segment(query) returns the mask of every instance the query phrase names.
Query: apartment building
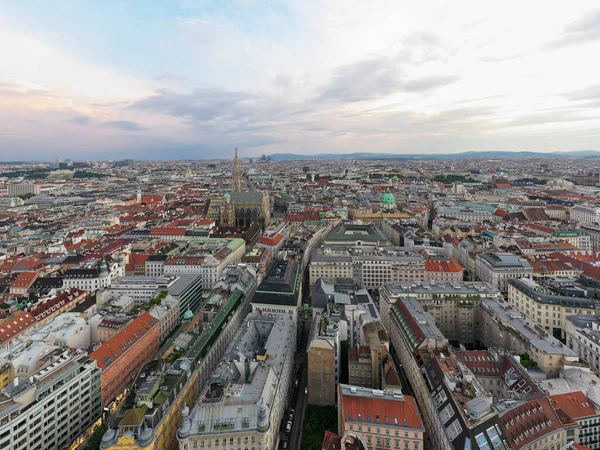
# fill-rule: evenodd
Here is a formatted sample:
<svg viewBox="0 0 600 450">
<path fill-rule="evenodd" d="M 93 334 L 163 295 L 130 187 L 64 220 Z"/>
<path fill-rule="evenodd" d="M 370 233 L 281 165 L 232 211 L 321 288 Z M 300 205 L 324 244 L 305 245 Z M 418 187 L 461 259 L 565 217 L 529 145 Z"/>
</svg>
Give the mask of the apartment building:
<svg viewBox="0 0 600 450">
<path fill-rule="evenodd" d="M 486 347 L 502 348 L 517 355 L 527 354 L 530 359 L 522 363 L 538 368 L 550 378 L 554 378 L 559 375 L 559 371 L 569 364 L 578 361 L 578 354 L 555 338 L 543 328 L 504 301 L 497 299 L 482 299 L 476 311 L 476 339 L 482 342 Z"/>
<path fill-rule="evenodd" d="M 82 351 L 58 350 L 45 358 L 38 371 L 28 378 L 17 378 L 2 388 L 0 395 L 0 448 L 14 450 L 51 449 L 65 449 L 102 415 L 101 392 L 101 372 L 95 361 Z"/>
<path fill-rule="evenodd" d="M 600 207 L 592 205 L 579 204 L 572 207 L 570 211 L 570 220 L 574 222 L 585 224 L 596 224 L 600 223 Z"/>
<path fill-rule="evenodd" d="M 586 291 L 576 289 L 568 290 L 569 286 L 573 286 L 574 280 L 570 281 L 565 279 L 540 279 L 536 281 L 527 278 L 508 280 L 508 303 L 513 307 L 524 314 L 538 326 L 556 338 L 562 340 L 566 339 L 566 318 L 571 315 L 596 315 L 596 302 L 584 296 Z M 561 295 L 560 291 L 571 294 L 572 295 Z"/>
<path fill-rule="evenodd" d="M 302 273 L 299 265 L 296 260 L 282 259 L 277 259 L 273 264 L 270 271 L 267 276 L 257 288 L 256 293 L 252 301 L 252 311 L 256 313 L 260 312 L 267 313 L 287 314 L 295 321 L 298 315 L 297 311 L 302 299 Z"/>
<path fill-rule="evenodd" d="M 180 321 L 184 319 L 184 315 L 189 311 L 194 315 L 200 307 L 202 300 L 204 284 L 203 277 L 198 275 L 190 274 L 183 274 L 178 277 L 176 281 L 167 288 L 168 295 L 179 301 L 179 319 Z"/>
<path fill-rule="evenodd" d="M 102 370 L 102 402 L 105 407 L 109 407 L 113 401 L 121 396 L 130 383 L 134 381 L 141 367 L 155 355 L 158 350 L 160 341 L 160 327 L 157 319 L 146 312 L 136 318 L 124 328 L 105 342 L 90 355 Z"/>
<path fill-rule="evenodd" d="M 86 262 L 69 268 L 64 271 L 63 288 L 75 288 L 88 291 L 96 291 L 96 290 L 109 287 L 113 279 L 125 276 L 125 265 L 122 253 L 117 261 L 110 258 L 104 257 L 97 261 Z"/>
<path fill-rule="evenodd" d="M 527 260 L 511 253 L 495 253 L 489 252 L 478 254 L 476 258 L 476 274 L 479 280 L 490 283 L 493 287 L 505 293 L 508 289 L 507 281 L 510 279 L 526 277 L 531 278 L 533 271 L 532 267 Z"/>
<path fill-rule="evenodd" d="M 338 323 L 334 321 L 327 315 L 323 315 L 314 317 L 311 329 L 311 334 L 307 352 L 308 360 L 308 400 L 309 404 L 321 405 L 334 405 L 336 402 L 336 388 L 339 380 L 341 365 L 341 359 L 340 336 Z"/>
<path fill-rule="evenodd" d="M 166 372 L 160 368 L 144 368 L 144 377 L 139 377 L 136 381 L 136 397 L 133 408 L 129 409 L 116 427 L 108 430 L 101 445 L 102 450 L 174 450 L 178 448 L 177 432 L 182 423 L 182 411 L 185 405 L 193 405 L 198 399 L 201 387 L 208 383 L 212 372 L 218 365 L 233 339 L 238 333 L 249 310 L 249 303 L 256 286 L 256 282 L 245 291 L 234 288 L 222 303 L 218 312 L 211 322 L 192 343 L 186 357 L 166 364 Z M 162 381 L 156 388 L 155 378 Z"/>
<path fill-rule="evenodd" d="M 184 407 L 182 411 L 182 421 L 177 433 L 180 450 L 212 446 L 216 450 L 226 450 L 252 448 L 259 450 L 275 449 L 279 441 L 279 427 L 289 400 L 288 393 L 294 365 L 294 351 L 296 340 L 296 325 L 287 314 L 250 314 L 246 319 L 245 324 L 226 353 L 226 357 L 213 374 L 209 383 L 203 386 L 197 401 L 192 408 Z"/>
<path fill-rule="evenodd" d="M 9 197 L 15 197 L 30 194 L 39 195 L 41 192 L 41 186 L 37 184 L 29 183 L 14 183 L 12 184 L 8 184 L 7 192 Z"/>
<path fill-rule="evenodd" d="M 350 385 L 340 384 L 338 388 L 338 430 L 340 434 L 351 432 L 359 439 L 364 448 L 372 449 L 399 449 L 424 450 L 424 425 L 414 398 L 399 391 L 386 391 Z"/>
<path fill-rule="evenodd" d="M 451 283 L 429 282 L 401 282 L 384 284 L 379 290 L 380 297 L 379 302 L 379 307 L 383 324 L 388 333 L 390 332 L 390 312 L 394 304 L 400 299 L 411 298 L 416 300 L 425 311 L 431 314 L 436 325 L 447 339 L 467 343 L 474 342 L 474 324 L 476 303 L 482 298 L 502 298 L 502 294 L 488 283 L 482 282 L 455 282 Z"/>
<path fill-rule="evenodd" d="M 571 315 L 566 318 L 566 342 L 567 346 L 576 352 L 582 360 L 589 364 L 589 365 L 596 374 L 600 374 L 600 318 L 595 315 Z"/>
<path fill-rule="evenodd" d="M 567 436 L 567 440 L 571 439 L 592 449 L 596 450 L 600 448 L 600 413 L 596 408 L 593 402 L 590 401 L 584 392 L 578 391 L 574 391 L 568 393 L 551 395 L 550 398 L 553 408 L 559 415 L 566 416 L 575 425 L 570 427 L 566 426 L 568 434 L 571 428 L 574 435 Z"/>
<path fill-rule="evenodd" d="M 369 289 L 375 289 L 386 283 L 402 281 L 442 281 L 449 282 L 462 280 L 464 269 L 455 258 L 446 258 L 426 259 L 419 254 L 409 251 L 405 248 L 389 247 L 376 248 L 362 247 L 345 247 L 323 246 L 314 250 L 309 268 L 310 282 L 312 286 L 319 278 L 349 278 Z"/>
</svg>

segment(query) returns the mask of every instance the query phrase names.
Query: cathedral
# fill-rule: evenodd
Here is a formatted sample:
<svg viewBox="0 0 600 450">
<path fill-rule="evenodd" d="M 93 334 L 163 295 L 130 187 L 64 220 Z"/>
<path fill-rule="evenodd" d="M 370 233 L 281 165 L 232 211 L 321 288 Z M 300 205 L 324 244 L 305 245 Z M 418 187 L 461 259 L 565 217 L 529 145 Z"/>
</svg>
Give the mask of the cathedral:
<svg viewBox="0 0 600 450">
<path fill-rule="evenodd" d="M 210 201 L 208 214 L 212 217 L 218 218 L 220 226 L 235 226 L 243 228 L 247 228 L 254 223 L 258 223 L 263 227 L 267 227 L 270 222 L 270 206 L 269 195 L 260 191 L 242 191 L 242 177 L 240 163 L 238 156 L 238 152 L 236 147 L 235 153 L 233 179 L 231 192 L 226 193 L 222 198 L 214 199 Z"/>
</svg>

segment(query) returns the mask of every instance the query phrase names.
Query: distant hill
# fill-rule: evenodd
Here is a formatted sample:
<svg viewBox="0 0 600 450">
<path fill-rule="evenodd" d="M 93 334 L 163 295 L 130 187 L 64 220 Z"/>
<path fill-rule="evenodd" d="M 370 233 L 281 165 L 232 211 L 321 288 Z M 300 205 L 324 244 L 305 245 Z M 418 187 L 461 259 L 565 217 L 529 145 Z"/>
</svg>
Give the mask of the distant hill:
<svg viewBox="0 0 600 450">
<path fill-rule="evenodd" d="M 425 160 L 482 159 L 497 159 L 565 157 L 578 157 L 585 156 L 600 157 L 600 151 L 588 150 L 581 150 L 583 151 L 560 152 L 504 151 L 472 151 L 450 154 L 405 154 L 383 153 L 374 153 L 362 152 L 342 154 L 322 153 L 311 155 L 303 155 L 287 153 L 279 153 L 268 155 L 273 159 L 281 160 L 338 159 L 379 160 L 417 160 L 421 159 Z"/>
</svg>

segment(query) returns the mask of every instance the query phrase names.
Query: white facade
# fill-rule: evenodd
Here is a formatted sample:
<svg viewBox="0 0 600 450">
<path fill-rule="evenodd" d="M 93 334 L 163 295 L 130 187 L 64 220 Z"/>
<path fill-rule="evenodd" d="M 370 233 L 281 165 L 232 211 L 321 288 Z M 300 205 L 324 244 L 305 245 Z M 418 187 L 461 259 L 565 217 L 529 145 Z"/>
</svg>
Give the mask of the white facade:
<svg viewBox="0 0 600 450">
<path fill-rule="evenodd" d="M 289 392 L 294 364 L 294 351 L 296 339 L 296 325 L 288 316 L 276 314 L 251 315 L 245 319 L 245 324 L 207 384 L 203 388 L 198 401 L 191 410 L 185 406 L 182 412 L 182 424 L 177 433 L 180 450 L 191 450 L 210 446 L 214 450 L 242 450 L 246 449 L 265 450 L 275 449 L 279 440 L 280 425 L 289 401 Z"/>
<path fill-rule="evenodd" d="M 30 194 L 39 195 L 41 191 L 40 185 L 33 184 L 29 183 L 21 183 L 17 184 L 8 184 L 8 196 L 11 197 L 17 197 L 17 196 Z"/>
<path fill-rule="evenodd" d="M 0 414 L 0 448 L 10 450 L 51 449 L 60 449 L 65 448 L 93 423 L 100 418 L 102 412 L 101 399 L 101 372 L 96 363 L 83 353 L 66 351 L 61 354 L 53 357 L 51 362 L 28 379 L 17 379 L 11 384 L 4 387 L 2 393 L 4 398 Z"/>
<path fill-rule="evenodd" d="M 600 207 L 589 205 L 576 205 L 571 208 L 570 215 L 570 220 L 575 222 L 584 223 L 600 223 Z"/>
</svg>

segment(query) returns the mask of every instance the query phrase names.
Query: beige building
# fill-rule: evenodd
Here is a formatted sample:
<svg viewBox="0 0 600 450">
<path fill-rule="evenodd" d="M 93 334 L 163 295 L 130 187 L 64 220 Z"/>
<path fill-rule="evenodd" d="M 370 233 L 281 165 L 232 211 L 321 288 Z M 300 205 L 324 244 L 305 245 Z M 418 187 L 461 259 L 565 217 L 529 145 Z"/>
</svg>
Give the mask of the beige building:
<svg viewBox="0 0 600 450">
<path fill-rule="evenodd" d="M 541 279 L 537 281 L 529 279 L 508 280 L 508 303 L 523 314 L 546 332 L 558 339 L 566 339 L 566 318 L 571 315 L 596 315 L 596 305 L 594 301 L 588 298 L 559 295 L 554 289 L 562 287 L 551 279 Z"/>
<path fill-rule="evenodd" d="M 476 303 L 483 298 L 502 298 L 502 294 L 487 283 L 479 282 L 455 282 L 451 284 L 428 282 L 406 282 L 404 283 L 390 283 L 383 286 L 379 289 L 380 297 L 380 312 L 385 329 L 390 333 L 390 313 L 392 305 L 400 299 L 412 298 L 416 300 L 425 311 L 431 314 L 437 326 L 447 339 L 456 340 L 462 343 L 469 343 L 474 342 L 474 323 Z"/>
<path fill-rule="evenodd" d="M 324 315 L 322 316 L 316 316 L 313 320 L 311 339 L 308 350 L 308 404 L 323 405 L 334 405 L 337 385 L 339 381 L 340 369 L 340 349 L 339 324 L 333 321 L 330 317 Z"/>
<path fill-rule="evenodd" d="M 361 387 L 340 384 L 338 391 L 338 431 L 342 435 L 349 431 L 355 433 L 368 449 L 398 449 L 423 450 L 424 446 L 423 436 L 425 429 L 415 399 L 398 391 L 385 391 Z"/>
<path fill-rule="evenodd" d="M 530 319 L 504 301 L 495 299 L 483 299 L 477 309 L 477 316 L 475 325 L 476 333 L 476 338 L 488 347 L 500 348 L 517 355 L 528 354 L 529 360 L 521 360 L 522 364 L 529 367 L 537 367 L 550 378 L 559 377 L 559 372 L 564 366 L 579 360 L 578 354 L 563 344 Z"/>
</svg>

